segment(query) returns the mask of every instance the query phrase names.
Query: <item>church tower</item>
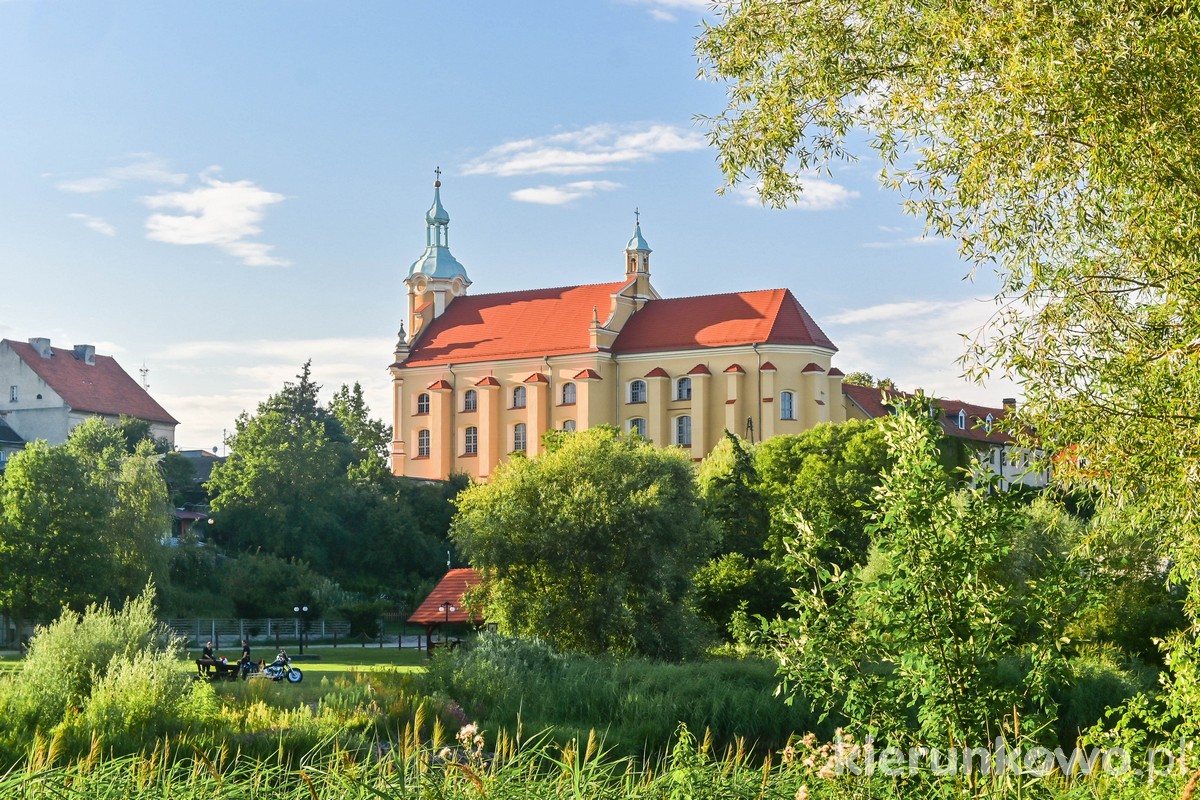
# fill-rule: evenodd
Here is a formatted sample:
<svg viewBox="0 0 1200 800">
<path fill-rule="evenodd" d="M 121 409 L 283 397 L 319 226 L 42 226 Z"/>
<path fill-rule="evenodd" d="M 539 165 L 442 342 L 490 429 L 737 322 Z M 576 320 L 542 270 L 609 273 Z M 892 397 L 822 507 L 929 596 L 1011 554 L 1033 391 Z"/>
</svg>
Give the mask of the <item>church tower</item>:
<svg viewBox="0 0 1200 800">
<path fill-rule="evenodd" d="M 434 201 L 426 216 L 426 246 L 424 252 L 411 266 L 405 282 L 408 288 L 408 326 L 409 338 L 405 345 L 415 341 L 432 320 L 441 315 L 454 298 L 465 294 L 471 282 L 463 265 L 449 252 L 448 237 L 449 216 L 440 199 L 440 168 L 435 170 Z"/>
<path fill-rule="evenodd" d="M 638 309 L 647 300 L 659 297 L 651 286 L 649 265 L 651 249 L 641 233 L 640 224 L 640 212 L 635 209 L 635 230 L 625 249 L 626 280 L 636 282 L 633 295 L 638 301 Z"/>
</svg>

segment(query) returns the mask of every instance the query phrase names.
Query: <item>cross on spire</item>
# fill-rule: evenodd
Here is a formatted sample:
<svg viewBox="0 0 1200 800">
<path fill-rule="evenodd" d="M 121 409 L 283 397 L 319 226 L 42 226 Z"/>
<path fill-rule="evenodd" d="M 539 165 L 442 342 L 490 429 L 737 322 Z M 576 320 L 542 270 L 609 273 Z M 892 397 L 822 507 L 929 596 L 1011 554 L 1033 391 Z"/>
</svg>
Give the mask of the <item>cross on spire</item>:
<svg viewBox="0 0 1200 800">
<path fill-rule="evenodd" d="M 435 187 L 440 187 L 440 176 L 442 173 L 439 166 L 435 167 Z"/>
<path fill-rule="evenodd" d="M 640 225 L 640 210 L 635 206 L 635 225 Z"/>
</svg>

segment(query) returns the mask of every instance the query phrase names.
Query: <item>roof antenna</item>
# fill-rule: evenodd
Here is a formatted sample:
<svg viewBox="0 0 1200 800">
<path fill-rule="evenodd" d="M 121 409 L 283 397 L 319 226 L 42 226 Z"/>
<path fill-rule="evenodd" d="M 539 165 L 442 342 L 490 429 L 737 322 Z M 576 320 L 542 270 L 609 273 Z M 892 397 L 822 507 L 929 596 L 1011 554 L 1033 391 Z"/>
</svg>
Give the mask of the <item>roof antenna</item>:
<svg viewBox="0 0 1200 800">
<path fill-rule="evenodd" d="M 147 391 L 150 387 L 147 381 L 149 370 L 144 361 L 142 366 L 139 370 L 142 380 L 142 388 Z"/>
</svg>

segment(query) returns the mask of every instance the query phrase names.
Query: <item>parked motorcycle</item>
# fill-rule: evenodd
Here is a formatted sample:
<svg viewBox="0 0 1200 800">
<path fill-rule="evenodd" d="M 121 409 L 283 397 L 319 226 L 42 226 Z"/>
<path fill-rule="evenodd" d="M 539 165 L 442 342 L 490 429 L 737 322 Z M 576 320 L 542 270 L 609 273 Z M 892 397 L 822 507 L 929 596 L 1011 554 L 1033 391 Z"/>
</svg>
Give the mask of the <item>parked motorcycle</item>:
<svg viewBox="0 0 1200 800">
<path fill-rule="evenodd" d="M 265 666 L 262 670 L 263 676 L 274 681 L 279 681 L 285 679 L 290 683 L 300 683 L 303 679 L 303 674 L 300 669 L 292 666 L 290 659 L 285 652 L 281 651 L 272 664 Z"/>
</svg>

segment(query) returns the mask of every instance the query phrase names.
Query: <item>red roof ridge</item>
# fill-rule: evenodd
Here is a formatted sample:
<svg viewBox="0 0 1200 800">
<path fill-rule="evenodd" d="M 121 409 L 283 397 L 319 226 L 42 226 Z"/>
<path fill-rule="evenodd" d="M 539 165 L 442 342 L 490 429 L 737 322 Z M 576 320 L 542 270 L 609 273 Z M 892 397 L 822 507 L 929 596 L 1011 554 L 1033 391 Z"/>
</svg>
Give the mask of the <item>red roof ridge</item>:
<svg viewBox="0 0 1200 800">
<path fill-rule="evenodd" d="M 611 286 L 624 288 L 630 281 L 614 281 L 568 285 L 557 286 L 537 287 L 522 289 L 507 290 L 498 292 L 484 292 L 472 293 L 462 297 L 483 298 L 494 298 L 509 295 L 518 295 L 539 292 L 546 292 L 563 291 L 577 289 L 607 287 Z"/>
<path fill-rule="evenodd" d="M 524 383 L 549 383 L 548 377 L 542 373 L 538 372 L 532 374 L 524 380 Z"/>
<path fill-rule="evenodd" d="M 828 376 L 833 377 L 844 377 L 845 373 L 837 367 L 833 367 L 827 372 Z"/>
<path fill-rule="evenodd" d="M 643 377 L 652 378 L 650 377 L 659 378 L 670 378 L 669 374 L 661 367 L 655 367 Z"/>
<path fill-rule="evenodd" d="M 802 374 L 815 373 L 819 372 L 824 374 L 825 370 L 822 367 L 814 362 L 811 362 L 806 365 L 802 371 Z"/>
<path fill-rule="evenodd" d="M 777 367 L 770 361 L 765 362 L 759 367 L 760 371 L 777 371 Z"/>
<path fill-rule="evenodd" d="M 474 384 L 477 386 L 498 387 L 502 384 L 493 376 L 486 376 Z"/>
<path fill-rule="evenodd" d="M 690 375 L 711 375 L 711 371 L 703 364 L 698 364 L 687 373 Z"/>
<path fill-rule="evenodd" d="M 450 390 L 453 388 L 449 382 L 444 379 L 441 379 L 431 384 L 426 388 L 429 390 Z"/>
<path fill-rule="evenodd" d="M 601 376 L 593 369 L 589 368 L 584 370 L 583 370 L 574 376 L 574 380 L 602 380 Z"/>
<path fill-rule="evenodd" d="M 727 373 L 745 374 L 745 370 L 738 364 L 734 363 L 725 369 L 724 372 Z"/>
</svg>

